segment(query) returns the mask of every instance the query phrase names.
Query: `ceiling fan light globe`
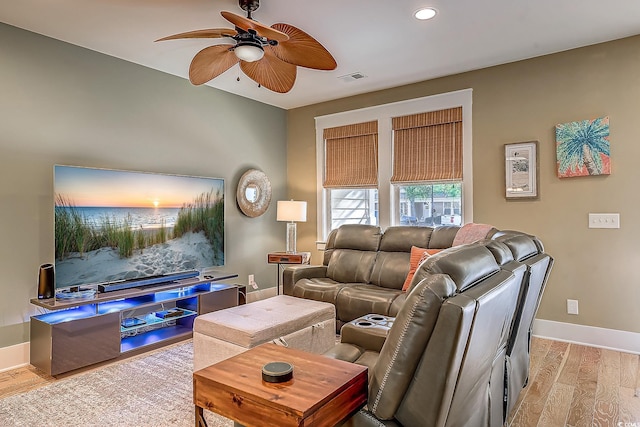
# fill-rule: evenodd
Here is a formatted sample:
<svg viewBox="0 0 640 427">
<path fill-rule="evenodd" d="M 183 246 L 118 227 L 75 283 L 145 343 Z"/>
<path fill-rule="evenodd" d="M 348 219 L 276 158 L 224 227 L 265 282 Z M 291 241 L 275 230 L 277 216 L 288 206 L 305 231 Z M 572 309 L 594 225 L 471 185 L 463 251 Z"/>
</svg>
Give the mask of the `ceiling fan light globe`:
<svg viewBox="0 0 640 427">
<path fill-rule="evenodd" d="M 262 47 L 254 44 L 240 44 L 235 47 L 234 52 L 238 59 L 242 60 L 246 62 L 254 62 L 260 60 L 264 55 L 264 51 Z"/>
</svg>

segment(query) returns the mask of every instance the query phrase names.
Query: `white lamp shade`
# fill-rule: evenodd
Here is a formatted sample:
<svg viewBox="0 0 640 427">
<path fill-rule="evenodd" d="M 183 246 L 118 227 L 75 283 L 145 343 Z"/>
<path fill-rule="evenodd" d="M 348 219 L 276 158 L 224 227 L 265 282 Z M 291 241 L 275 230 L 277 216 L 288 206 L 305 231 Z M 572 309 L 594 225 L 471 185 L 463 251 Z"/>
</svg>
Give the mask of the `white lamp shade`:
<svg viewBox="0 0 640 427">
<path fill-rule="evenodd" d="M 277 201 L 277 221 L 285 221 L 306 222 L 307 212 L 307 202 L 303 201 Z"/>
</svg>

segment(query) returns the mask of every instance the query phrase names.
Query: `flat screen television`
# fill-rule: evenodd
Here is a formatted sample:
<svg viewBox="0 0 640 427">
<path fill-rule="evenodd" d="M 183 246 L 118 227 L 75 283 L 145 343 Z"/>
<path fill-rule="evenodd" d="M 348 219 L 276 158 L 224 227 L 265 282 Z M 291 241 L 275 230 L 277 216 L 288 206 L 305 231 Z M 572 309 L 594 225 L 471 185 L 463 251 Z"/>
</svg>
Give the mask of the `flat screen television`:
<svg viewBox="0 0 640 427">
<path fill-rule="evenodd" d="M 54 165 L 55 263 L 56 288 L 108 283 L 187 271 L 201 270 L 224 265 L 224 179 L 213 178 Z"/>
</svg>

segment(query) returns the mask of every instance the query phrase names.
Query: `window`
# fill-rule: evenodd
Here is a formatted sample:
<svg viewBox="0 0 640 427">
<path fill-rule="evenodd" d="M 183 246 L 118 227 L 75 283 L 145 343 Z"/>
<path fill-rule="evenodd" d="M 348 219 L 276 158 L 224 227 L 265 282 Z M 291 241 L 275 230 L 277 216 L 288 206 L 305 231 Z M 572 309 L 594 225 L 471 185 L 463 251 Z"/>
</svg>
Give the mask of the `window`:
<svg viewBox="0 0 640 427">
<path fill-rule="evenodd" d="M 465 89 L 460 91 L 318 117 L 316 117 L 316 138 L 318 201 L 317 218 L 319 242 L 323 242 L 331 229 L 347 223 L 379 224 L 383 229 L 391 225 L 438 225 L 437 221 L 448 224 L 460 224 L 473 221 L 472 152 L 471 114 L 472 89 Z M 429 126 L 433 125 L 434 112 L 454 109 L 459 120 L 444 120 L 444 127 L 450 127 L 457 137 L 452 147 L 454 154 L 452 167 L 445 162 L 438 171 L 453 172 L 449 175 L 438 173 L 426 176 L 403 175 L 405 171 L 394 166 L 394 160 L 398 158 L 394 144 L 399 138 L 397 133 L 399 129 L 394 130 L 399 118 L 406 116 L 418 116 L 421 120 L 426 118 Z M 372 127 L 375 122 L 376 160 L 367 155 L 369 165 L 375 163 L 376 184 L 336 185 L 326 185 L 327 163 L 327 130 L 334 128 L 347 128 L 355 123 L 359 126 Z M 347 161 L 339 169 L 348 176 L 361 167 Z M 434 124 L 441 125 L 442 120 L 437 119 Z M 429 166 L 428 171 L 433 172 L 435 167 Z M 418 164 L 418 171 L 426 169 Z"/>
<path fill-rule="evenodd" d="M 331 229 L 337 228 L 344 224 L 365 224 L 378 225 L 377 199 L 378 193 L 377 189 L 330 189 L 330 195 L 331 199 L 330 204 L 330 217 Z"/>
<path fill-rule="evenodd" d="M 462 182 L 455 182 L 451 183 L 436 183 L 420 184 L 398 185 L 397 188 L 399 204 L 400 220 L 399 225 L 435 226 L 440 225 L 462 225 Z"/>
<path fill-rule="evenodd" d="M 462 107 L 445 109 L 392 118 L 393 140 L 393 173 L 391 179 L 398 203 L 399 225 L 437 226 L 443 224 L 462 225 L 462 172 L 463 166 L 462 145 Z"/>
<path fill-rule="evenodd" d="M 324 189 L 330 193 L 329 214 L 330 229 L 336 228 L 344 224 L 377 224 L 378 148 L 378 125 L 377 120 L 361 123 L 324 129 L 323 133 L 325 157 L 324 168 Z"/>
</svg>

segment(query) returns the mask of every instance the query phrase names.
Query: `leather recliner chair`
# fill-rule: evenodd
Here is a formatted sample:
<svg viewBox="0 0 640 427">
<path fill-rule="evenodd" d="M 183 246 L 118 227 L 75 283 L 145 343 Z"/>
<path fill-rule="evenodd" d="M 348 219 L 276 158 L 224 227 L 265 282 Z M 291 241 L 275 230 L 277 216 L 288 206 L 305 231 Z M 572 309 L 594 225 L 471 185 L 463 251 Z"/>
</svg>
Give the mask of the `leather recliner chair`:
<svg viewBox="0 0 640 427">
<path fill-rule="evenodd" d="M 341 342 L 328 352 L 328 356 L 369 366 L 369 391 L 367 407 L 357 413 L 343 425 L 352 427 L 389 426 L 422 427 L 437 426 L 499 426 L 503 424 L 504 368 L 504 355 L 526 266 L 513 264 L 511 271 L 501 268 L 490 250 L 482 244 L 472 244 L 446 251 L 429 258 L 417 272 L 405 302 L 395 318 L 378 315 L 352 321 L 342 328 Z M 493 242 L 506 253 L 510 251 L 499 242 Z"/>
<path fill-rule="evenodd" d="M 505 360 L 505 389 L 504 419 L 506 420 L 514 406 L 522 389 L 527 385 L 530 365 L 530 347 L 533 324 L 549 275 L 554 263 L 554 259 L 546 253 L 540 240 L 533 236 L 516 231 L 500 231 L 492 237 L 496 242 L 500 242 L 500 246 L 495 246 L 490 243 L 486 244 L 503 268 L 512 269 L 514 265 L 524 264 L 527 269 L 518 300 L 517 307 L 507 345 Z M 505 247 L 509 249 L 510 253 L 506 255 L 502 254 L 499 248 Z M 512 259 L 516 262 L 506 262 Z"/>
</svg>

